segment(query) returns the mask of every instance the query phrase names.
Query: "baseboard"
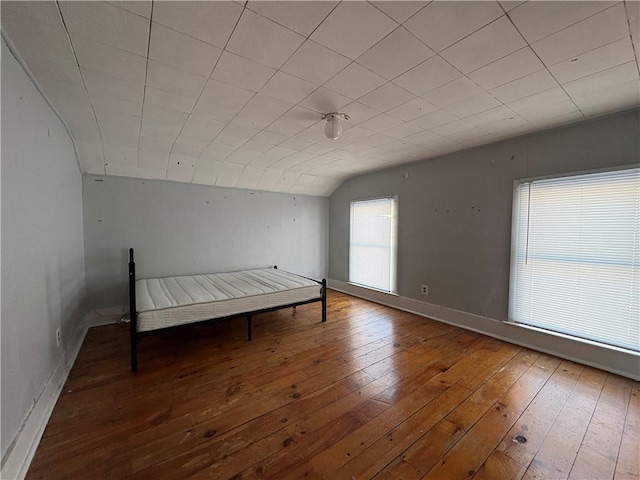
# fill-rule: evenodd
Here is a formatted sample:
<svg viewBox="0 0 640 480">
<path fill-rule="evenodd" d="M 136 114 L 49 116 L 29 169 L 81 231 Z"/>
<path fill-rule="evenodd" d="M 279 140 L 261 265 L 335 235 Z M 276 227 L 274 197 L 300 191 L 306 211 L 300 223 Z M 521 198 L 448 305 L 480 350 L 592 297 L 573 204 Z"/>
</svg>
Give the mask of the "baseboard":
<svg viewBox="0 0 640 480">
<path fill-rule="evenodd" d="M 88 329 L 88 325 L 83 318 L 76 333 L 63 354 L 60 361 L 49 378 L 42 392 L 27 416 L 10 449 L 5 458 L 0 473 L 0 478 L 8 480 L 23 479 L 27 472 L 55 405 L 70 371 L 80 350 Z"/>
<path fill-rule="evenodd" d="M 453 309 L 400 296 L 363 288 L 340 280 L 328 279 L 329 288 L 351 295 L 422 316 L 522 346 L 528 348 L 607 371 L 636 380 L 640 380 L 640 356 L 625 351 L 612 349 L 595 344 L 535 330 L 528 329 L 501 321 Z"/>
</svg>

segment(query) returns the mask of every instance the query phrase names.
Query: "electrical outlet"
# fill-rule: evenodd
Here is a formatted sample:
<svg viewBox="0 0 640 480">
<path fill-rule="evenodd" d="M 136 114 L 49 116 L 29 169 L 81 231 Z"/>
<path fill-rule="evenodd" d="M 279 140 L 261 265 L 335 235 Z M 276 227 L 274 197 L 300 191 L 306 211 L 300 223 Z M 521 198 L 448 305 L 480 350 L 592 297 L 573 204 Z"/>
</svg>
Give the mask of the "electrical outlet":
<svg viewBox="0 0 640 480">
<path fill-rule="evenodd" d="M 421 289 L 421 293 L 424 295 L 428 295 L 428 285 L 422 285 Z"/>
<path fill-rule="evenodd" d="M 56 341 L 57 347 L 59 347 L 61 343 L 61 333 L 60 328 L 57 328 L 56 331 Z"/>
</svg>

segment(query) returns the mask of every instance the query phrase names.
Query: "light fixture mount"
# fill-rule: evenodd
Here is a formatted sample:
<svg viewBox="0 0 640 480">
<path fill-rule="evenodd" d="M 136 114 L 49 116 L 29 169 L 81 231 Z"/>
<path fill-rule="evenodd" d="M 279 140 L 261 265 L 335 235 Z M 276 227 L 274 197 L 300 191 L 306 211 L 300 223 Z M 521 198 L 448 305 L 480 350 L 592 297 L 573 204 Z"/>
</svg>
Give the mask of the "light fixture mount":
<svg viewBox="0 0 640 480">
<path fill-rule="evenodd" d="M 326 136 L 331 139 L 336 140 L 341 137 L 342 131 L 342 126 L 340 122 L 343 120 L 349 120 L 349 116 L 344 113 L 333 112 L 325 114 L 321 117 L 327 121 L 324 131 Z"/>
</svg>

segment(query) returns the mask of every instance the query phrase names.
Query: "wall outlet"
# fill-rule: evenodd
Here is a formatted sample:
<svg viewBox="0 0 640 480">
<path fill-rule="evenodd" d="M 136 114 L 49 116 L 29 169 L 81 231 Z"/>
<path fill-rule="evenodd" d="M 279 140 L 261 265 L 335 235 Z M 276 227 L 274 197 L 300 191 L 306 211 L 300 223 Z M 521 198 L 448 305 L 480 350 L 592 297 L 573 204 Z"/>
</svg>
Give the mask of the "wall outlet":
<svg viewBox="0 0 640 480">
<path fill-rule="evenodd" d="M 56 331 L 56 341 L 57 347 L 59 347 L 61 343 L 61 333 L 60 328 L 57 328 Z"/>
<path fill-rule="evenodd" d="M 428 295 L 428 285 L 422 285 L 421 288 L 421 293 L 424 295 Z"/>
</svg>

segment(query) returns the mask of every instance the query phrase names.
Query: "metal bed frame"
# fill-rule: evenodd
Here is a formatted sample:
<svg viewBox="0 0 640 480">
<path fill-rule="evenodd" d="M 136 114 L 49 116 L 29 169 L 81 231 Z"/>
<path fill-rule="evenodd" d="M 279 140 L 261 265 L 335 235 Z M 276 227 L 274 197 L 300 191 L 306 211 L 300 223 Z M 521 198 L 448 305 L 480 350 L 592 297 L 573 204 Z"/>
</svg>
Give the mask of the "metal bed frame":
<svg viewBox="0 0 640 480">
<path fill-rule="evenodd" d="M 129 248 L 129 292 L 130 314 L 130 340 L 131 362 L 131 372 L 138 372 L 138 358 L 137 345 L 142 336 L 154 333 L 154 332 L 171 328 L 175 328 L 176 326 L 167 327 L 143 332 L 137 332 L 137 314 L 135 285 L 136 281 L 134 255 L 134 248 Z M 264 313 L 286 308 L 296 308 L 296 306 L 310 303 L 321 302 L 322 306 L 322 322 L 326 322 L 327 300 L 327 283 L 325 278 L 320 281 L 298 275 L 301 277 L 316 282 L 321 285 L 321 296 L 310 300 L 262 309 L 244 312 L 228 316 L 206 320 L 201 320 L 202 322 L 207 321 L 227 319 L 246 315 L 248 332 L 248 341 L 252 341 L 252 319 L 253 315 Z M 277 269 L 277 266 L 272 267 Z"/>
</svg>

